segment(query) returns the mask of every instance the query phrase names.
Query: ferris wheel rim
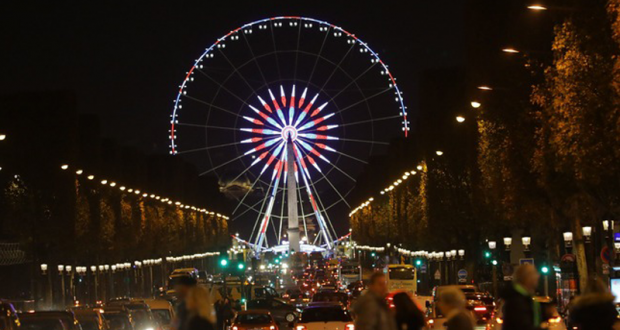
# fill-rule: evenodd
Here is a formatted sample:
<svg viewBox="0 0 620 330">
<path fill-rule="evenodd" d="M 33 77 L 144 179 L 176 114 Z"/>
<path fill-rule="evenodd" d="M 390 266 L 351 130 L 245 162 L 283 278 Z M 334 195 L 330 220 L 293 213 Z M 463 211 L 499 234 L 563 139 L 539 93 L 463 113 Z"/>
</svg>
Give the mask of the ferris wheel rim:
<svg viewBox="0 0 620 330">
<path fill-rule="evenodd" d="M 388 76 L 394 89 L 395 89 L 403 121 L 403 130 L 406 138 L 408 134 L 409 129 L 407 108 L 404 104 L 404 100 L 395 78 L 392 74 L 388 67 L 381 59 L 375 51 L 354 34 L 334 24 L 314 18 L 299 16 L 276 16 L 253 21 L 245 24 L 231 31 L 218 39 L 210 46 L 194 61 L 194 65 L 187 73 L 180 86 L 176 97 L 174 101 L 174 105 L 172 117 L 170 122 L 171 126 L 169 138 L 170 142 L 170 154 L 177 154 L 176 146 L 175 121 L 179 109 L 178 105 L 192 73 L 198 64 L 221 43 L 225 41 L 231 36 L 240 31 L 264 23 L 282 20 L 296 20 L 309 22 L 323 25 L 342 33 L 349 37 L 354 39 L 358 44 L 366 49 L 377 61 L 383 68 Z"/>
</svg>

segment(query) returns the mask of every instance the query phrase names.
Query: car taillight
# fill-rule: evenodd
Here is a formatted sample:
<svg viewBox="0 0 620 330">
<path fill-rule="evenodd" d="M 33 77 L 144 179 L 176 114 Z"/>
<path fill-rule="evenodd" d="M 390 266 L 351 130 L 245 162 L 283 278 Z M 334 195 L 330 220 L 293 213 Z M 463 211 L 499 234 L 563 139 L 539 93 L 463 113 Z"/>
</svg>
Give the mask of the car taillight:
<svg viewBox="0 0 620 330">
<path fill-rule="evenodd" d="M 238 327 L 237 326 L 233 326 L 232 329 L 233 330 L 238 330 Z"/>
<path fill-rule="evenodd" d="M 498 318 L 497 316 L 496 321 L 498 324 L 503 324 L 503 319 L 499 317 Z"/>
<path fill-rule="evenodd" d="M 477 306 L 479 307 L 474 307 L 474 311 L 479 312 L 486 312 L 487 310 L 487 308 L 483 306 Z"/>
<path fill-rule="evenodd" d="M 549 323 L 560 323 L 562 320 L 560 316 L 557 316 L 557 317 L 549 319 Z"/>
<path fill-rule="evenodd" d="M 306 327 L 302 325 L 298 325 L 297 327 L 296 325 L 296 330 L 307 330 L 307 329 Z"/>
<path fill-rule="evenodd" d="M 276 330 L 276 327 L 274 326 L 270 326 L 270 330 Z"/>
<path fill-rule="evenodd" d="M 345 330 L 354 330 L 355 328 L 354 324 L 346 324 L 345 326 Z"/>
</svg>

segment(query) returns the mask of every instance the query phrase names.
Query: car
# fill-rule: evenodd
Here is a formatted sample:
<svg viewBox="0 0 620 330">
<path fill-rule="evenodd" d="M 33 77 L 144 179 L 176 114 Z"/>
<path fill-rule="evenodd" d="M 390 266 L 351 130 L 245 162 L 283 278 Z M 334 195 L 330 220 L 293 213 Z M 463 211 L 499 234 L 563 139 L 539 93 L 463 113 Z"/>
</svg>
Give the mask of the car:
<svg viewBox="0 0 620 330">
<path fill-rule="evenodd" d="M 4 330 L 16 330 L 20 328 L 20 321 L 17 313 L 14 307 L 11 303 L 4 301 L 0 300 L 0 324 L 2 325 L 0 328 Z"/>
<path fill-rule="evenodd" d="M 153 316 L 155 320 L 161 325 L 164 330 L 170 329 L 173 318 L 174 320 L 175 313 L 174 309 L 169 301 L 161 299 L 144 299 L 143 301 L 149 306 Z"/>
<path fill-rule="evenodd" d="M 482 302 L 482 298 L 478 298 L 476 286 L 470 285 L 458 285 L 456 287 L 462 290 L 468 300 L 468 309 L 472 314 L 472 318 L 477 321 L 478 325 L 486 324 L 487 320 L 490 319 L 491 315 L 487 313 L 489 309 L 493 309 L 492 302 L 487 308 L 489 302 L 487 298 L 484 298 L 484 302 Z M 434 288 L 433 293 L 433 302 L 427 301 L 426 309 L 427 325 L 428 329 L 436 330 L 445 329 L 444 324 L 446 322 L 446 318 L 439 307 L 437 306 L 438 298 L 441 294 L 441 292 L 447 288 L 456 286 L 439 286 Z M 469 296 L 472 299 L 471 304 L 468 298 Z M 480 293 L 480 297 L 485 294 Z M 475 310 L 477 306 L 479 310 Z"/>
<path fill-rule="evenodd" d="M 543 321 L 541 328 L 549 330 L 567 330 L 566 326 L 557 310 L 553 301 L 550 297 L 538 296 L 533 299 L 539 303 L 543 312 L 541 316 Z M 486 330 L 501 330 L 503 322 L 503 313 L 502 309 L 503 305 L 500 303 L 495 309 L 490 322 L 486 325 Z"/>
<path fill-rule="evenodd" d="M 303 306 L 305 306 L 310 300 L 310 295 L 307 291 L 305 292 L 298 288 L 290 288 L 285 290 L 285 292 L 282 296 L 283 299 L 288 299 L 290 303 L 298 307 Z"/>
<path fill-rule="evenodd" d="M 108 325 L 103 316 L 103 310 L 99 308 L 76 308 L 71 310 L 73 311 L 75 316 L 79 322 L 83 330 L 108 330 Z"/>
<path fill-rule="evenodd" d="M 125 309 L 121 306 L 113 306 L 104 308 L 104 313 L 103 315 L 111 330 L 132 330 L 136 329 L 133 319 L 130 312 Z"/>
<path fill-rule="evenodd" d="M 143 300 L 137 299 L 131 299 L 127 301 L 125 300 L 116 300 L 109 303 L 110 306 L 120 306 L 130 312 L 133 323 L 136 330 L 156 330 L 160 328 L 159 324 L 155 319 L 149 307 Z"/>
<path fill-rule="evenodd" d="M 467 309 L 471 311 L 473 315 L 477 325 L 486 325 L 492 317 L 493 312 L 495 307 L 495 303 L 493 298 L 488 294 L 480 292 L 473 293 L 469 293 L 465 294 L 467 302 Z"/>
<path fill-rule="evenodd" d="M 326 291 L 324 292 L 319 292 L 314 295 L 312 299 L 312 303 L 321 302 L 329 302 L 342 304 L 344 306 L 349 306 L 349 299 L 348 294 L 341 292 L 336 292 Z"/>
<path fill-rule="evenodd" d="M 21 325 L 21 329 L 30 330 L 81 330 L 81 327 L 73 312 L 69 311 L 35 311 L 37 312 L 20 313 L 18 315 Z"/>
<path fill-rule="evenodd" d="M 299 313 L 301 311 L 294 306 L 279 298 L 273 298 L 271 299 L 259 299 L 251 300 L 247 302 L 247 310 L 260 309 L 269 311 L 278 324 L 286 324 L 291 323 L 298 319 Z"/>
<path fill-rule="evenodd" d="M 339 303 L 325 302 L 318 303 L 314 302 L 308 305 L 302 312 L 299 320 L 295 326 L 295 330 L 354 330 L 354 324 L 351 315 L 347 309 Z"/>
<path fill-rule="evenodd" d="M 266 330 L 279 330 L 278 326 L 276 322 L 268 310 L 250 310 L 238 312 L 232 322 L 231 330 L 253 330 L 257 329 Z"/>
<path fill-rule="evenodd" d="M 175 269 L 170 275 L 170 276 L 183 275 L 190 276 L 196 279 L 198 278 L 198 275 L 199 271 L 195 268 L 181 268 L 179 269 Z"/>
</svg>

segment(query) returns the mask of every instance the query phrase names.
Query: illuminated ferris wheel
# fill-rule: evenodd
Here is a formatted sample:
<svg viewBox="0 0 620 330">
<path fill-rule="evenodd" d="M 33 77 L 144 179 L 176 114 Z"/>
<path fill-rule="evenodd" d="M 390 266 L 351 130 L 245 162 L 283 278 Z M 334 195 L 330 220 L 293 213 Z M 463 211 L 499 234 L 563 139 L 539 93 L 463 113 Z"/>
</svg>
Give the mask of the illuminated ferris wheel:
<svg viewBox="0 0 620 330">
<path fill-rule="evenodd" d="M 310 18 L 286 16 L 263 19 L 243 25 L 218 39 L 195 60 L 179 87 L 171 118 L 169 134 L 171 154 L 182 155 L 199 166 L 202 175 L 214 175 L 218 178 L 221 191 L 236 203 L 230 219 L 254 224 L 248 241 L 259 251 L 298 239 L 303 246 L 330 248 L 337 236 L 333 221 L 345 221 L 329 218 L 340 208 L 350 208 L 348 197 L 355 184 L 355 178 L 373 154 L 384 152 L 391 138 L 407 135 L 409 128 L 406 108 L 395 78 L 377 53 L 355 35 L 330 23 Z"/>
</svg>

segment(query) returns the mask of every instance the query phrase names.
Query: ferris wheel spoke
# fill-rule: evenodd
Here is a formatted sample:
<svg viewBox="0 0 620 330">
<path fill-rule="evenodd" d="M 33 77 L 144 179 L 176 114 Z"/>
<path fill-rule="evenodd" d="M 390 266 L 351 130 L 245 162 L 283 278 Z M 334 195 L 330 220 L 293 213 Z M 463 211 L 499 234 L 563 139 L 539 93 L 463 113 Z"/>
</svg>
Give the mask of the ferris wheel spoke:
<svg viewBox="0 0 620 330">
<path fill-rule="evenodd" d="M 242 33 L 246 46 L 247 46 L 250 53 L 256 66 L 257 67 L 265 85 L 267 85 L 267 80 L 263 72 L 261 67 L 258 62 L 257 58 L 249 41 L 247 38 L 245 32 L 243 35 Z"/>
<path fill-rule="evenodd" d="M 347 201 L 344 198 L 338 189 L 332 183 L 327 177 L 321 170 L 317 170 L 320 174 L 338 195 L 342 200 L 348 207 L 351 207 Z M 302 154 L 306 157 L 309 157 L 309 155 L 305 152 L 303 148 L 298 148 Z M 311 159 L 311 158 L 312 157 L 308 158 Z"/>
<path fill-rule="evenodd" d="M 275 35 L 273 28 L 273 22 L 270 26 L 271 35 L 272 43 L 275 55 L 275 61 L 278 75 L 278 79 L 281 80 L 281 73 L 278 55 L 278 51 L 276 46 Z"/>
<path fill-rule="evenodd" d="M 343 141 L 354 142 L 364 143 L 371 144 L 388 145 L 390 144 L 386 142 L 374 141 L 357 139 L 353 139 L 341 138 L 339 139 Z"/>
<path fill-rule="evenodd" d="M 354 84 L 359 87 L 357 83 L 357 81 L 367 73 L 373 68 L 376 66 L 377 62 L 376 62 L 371 65 L 364 71 L 355 78 L 351 80 L 348 84 L 341 89 L 333 96 L 327 102 L 331 102 L 337 97 L 345 91 L 352 85 Z"/>
<path fill-rule="evenodd" d="M 245 83 L 255 95 L 257 94 L 255 89 L 254 88 L 248 81 L 239 71 L 239 70 L 230 60 L 220 48 L 220 54 L 222 54 L 223 58 L 227 61 L 233 70 L 236 75 L 245 82 Z"/>
<path fill-rule="evenodd" d="M 243 157 L 246 157 L 246 155 L 242 155 L 236 157 L 228 161 L 210 169 L 199 174 L 201 176 L 202 176 L 218 169 L 235 161 L 238 160 Z"/>
<path fill-rule="evenodd" d="M 237 206 L 233 211 L 232 214 L 235 214 L 240 205 L 243 203 L 249 194 L 260 179 L 264 172 L 277 156 L 280 151 L 282 147 L 283 143 L 282 143 L 277 146 L 273 146 L 267 151 L 273 155 L 270 157 L 260 173 L 256 176 L 256 180 L 252 184 L 250 188 L 246 192 L 241 200 Z M 246 172 L 249 171 L 252 166 L 248 166 L 245 170 L 234 179 L 231 181 L 235 181 L 242 175 Z M 274 151 L 275 148 L 275 153 Z"/>
<path fill-rule="evenodd" d="M 194 127 L 201 128 L 215 129 L 228 130 L 237 131 L 238 129 L 231 127 L 217 126 L 209 125 L 197 124 L 185 123 L 180 122 L 175 124 L 175 125 L 180 126 Z"/>
<path fill-rule="evenodd" d="M 197 71 L 204 75 L 206 77 L 214 83 L 220 88 L 222 89 L 238 100 L 245 105 L 249 104 L 243 99 L 226 87 L 221 83 L 213 78 L 207 74 L 203 70 L 197 69 Z"/>
<path fill-rule="evenodd" d="M 330 32 L 331 32 L 332 27 L 330 25 L 329 28 L 325 31 L 325 35 L 322 42 L 321 46 L 318 53 L 318 56 L 316 56 L 312 71 L 309 77 L 308 81 L 312 81 L 313 76 L 315 72 L 319 59 L 321 58 L 323 49 Z"/>
<path fill-rule="evenodd" d="M 293 80 L 295 82 L 297 78 L 297 67 L 298 63 L 299 47 L 301 35 L 301 28 L 302 24 L 298 24 L 298 28 L 297 39 L 295 55 L 294 71 Z"/>
<path fill-rule="evenodd" d="M 370 119 L 361 121 L 353 122 L 342 124 L 340 125 L 341 127 L 348 126 L 356 125 L 371 122 L 375 122 L 379 121 L 388 120 L 399 118 L 403 118 L 399 115 L 394 115 L 392 116 L 388 116 L 374 119 Z"/>
<path fill-rule="evenodd" d="M 232 142 L 234 143 L 229 143 L 218 145 L 204 147 L 187 150 L 179 151 L 176 153 L 181 154 L 191 153 L 193 152 L 209 150 L 219 148 L 231 146 L 241 144 L 240 142 Z"/>
<path fill-rule="evenodd" d="M 215 109 L 219 110 L 237 117 L 243 117 L 237 113 L 234 112 L 216 105 L 194 97 L 187 95 L 183 95 L 183 97 L 205 105 Z"/>
<path fill-rule="evenodd" d="M 337 70 L 341 68 L 341 65 L 347 57 L 355 45 L 353 44 L 352 44 L 344 55 L 332 71 L 331 73 L 320 89 L 322 91 L 323 91 L 325 87 L 329 82 L 333 76 L 337 71 Z"/>
<path fill-rule="evenodd" d="M 372 95 L 354 103 L 350 105 L 344 107 L 338 110 L 336 113 L 337 114 L 354 107 L 369 100 L 379 96 L 387 92 L 388 91 L 393 89 L 393 87 L 387 87 L 389 88 L 380 91 Z"/>
</svg>

